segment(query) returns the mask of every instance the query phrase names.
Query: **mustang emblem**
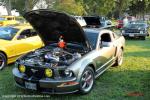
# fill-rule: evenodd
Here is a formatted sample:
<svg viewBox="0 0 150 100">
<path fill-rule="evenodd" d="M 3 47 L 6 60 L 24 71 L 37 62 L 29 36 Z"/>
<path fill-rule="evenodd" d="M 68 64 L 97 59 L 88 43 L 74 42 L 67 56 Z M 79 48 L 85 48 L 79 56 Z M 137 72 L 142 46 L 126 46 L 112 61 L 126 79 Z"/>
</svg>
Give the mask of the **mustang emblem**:
<svg viewBox="0 0 150 100">
<path fill-rule="evenodd" d="M 38 71 L 39 70 L 33 69 L 32 69 L 30 70 L 34 73 Z"/>
</svg>

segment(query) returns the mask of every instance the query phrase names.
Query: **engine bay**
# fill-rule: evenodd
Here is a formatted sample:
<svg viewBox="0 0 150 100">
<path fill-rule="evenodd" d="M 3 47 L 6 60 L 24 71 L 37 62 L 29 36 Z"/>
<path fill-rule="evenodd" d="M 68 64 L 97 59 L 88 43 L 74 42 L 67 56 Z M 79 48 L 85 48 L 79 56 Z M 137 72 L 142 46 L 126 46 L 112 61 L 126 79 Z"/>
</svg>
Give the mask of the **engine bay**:
<svg viewBox="0 0 150 100">
<path fill-rule="evenodd" d="M 40 49 L 38 49 L 33 52 L 31 52 L 21 59 L 24 63 L 24 64 L 36 66 L 47 66 L 51 67 L 64 66 L 68 66 L 74 62 L 75 61 L 79 59 L 85 54 L 85 50 L 80 50 L 76 48 L 62 48 L 55 46 L 47 46 L 45 47 L 44 47 Z"/>
</svg>

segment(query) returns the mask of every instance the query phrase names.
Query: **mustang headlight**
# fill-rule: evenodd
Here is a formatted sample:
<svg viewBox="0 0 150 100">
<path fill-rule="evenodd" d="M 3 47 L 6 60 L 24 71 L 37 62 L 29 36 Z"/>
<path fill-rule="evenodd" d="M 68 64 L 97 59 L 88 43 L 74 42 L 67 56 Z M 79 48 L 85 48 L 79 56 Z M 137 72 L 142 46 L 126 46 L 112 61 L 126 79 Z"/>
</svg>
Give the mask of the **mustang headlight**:
<svg viewBox="0 0 150 100">
<path fill-rule="evenodd" d="M 45 69 L 45 76 L 48 77 L 52 77 L 53 73 L 54 72 L 50 69 Z"/>
<path fill-rule="evenodd" d="M 64 71 L 64 74 L 68 77 L 72 77 L 73 76 L 73 72 L 71 70 L 67 69 Z"/>
<path fill-rule="evenodd" d="M 26 70 L 25 66 L 23 65 L 19 65 L 18 68 L 21 73 L 24 73 Z"/>
<path fill-rule="evenodd" d="M 140 34 L 143 34 L 145 32 L 141 31 L 140 30 Z"/>
</svg>

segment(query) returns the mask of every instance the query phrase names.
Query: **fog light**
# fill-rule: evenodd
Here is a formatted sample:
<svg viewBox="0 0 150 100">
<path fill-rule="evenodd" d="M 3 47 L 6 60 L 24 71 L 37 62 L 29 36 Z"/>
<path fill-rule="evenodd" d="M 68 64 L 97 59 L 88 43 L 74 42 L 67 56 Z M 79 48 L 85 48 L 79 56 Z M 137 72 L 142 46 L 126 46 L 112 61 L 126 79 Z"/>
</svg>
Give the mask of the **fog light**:
<svg viewBox="0 0 150 100">
<path fill-rule="evenodd" d="M 26 69 L 24 65 L 19 65 L 19 67 L 18 68 L 21 73 L 24 73 Z"/>
<path fill-rule="evenodd" d="M 52 75 L 53 73 L 51 69 L 45 69 L 45 76 L 48 77 L 52 77 Z"/>
</svg>

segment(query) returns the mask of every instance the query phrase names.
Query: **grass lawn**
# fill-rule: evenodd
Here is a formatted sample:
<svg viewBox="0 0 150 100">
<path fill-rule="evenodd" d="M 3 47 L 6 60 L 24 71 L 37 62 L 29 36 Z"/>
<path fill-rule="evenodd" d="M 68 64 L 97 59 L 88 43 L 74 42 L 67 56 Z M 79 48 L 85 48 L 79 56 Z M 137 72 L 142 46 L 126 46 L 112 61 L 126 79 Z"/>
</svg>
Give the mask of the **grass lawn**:
<svg viewBox="0 0 150 100">
<path fill-rule="evenodd" d="M 124 62 L 122 66 L 117 68 L 112 67 L 97 79 L 95 85 L 93 89 L 90 94 L 84 95 L 75 94 L 61 95 L 44 95 L 48 97 L 37 98 L 37 97 L 31 98 L 33 97 L 28 98 L 26 97 L 25 99 L 40 100 L 38 99 L 61 100 L 59 99 L 66 100 L 150 100 L 150 38 L 146 38 L 148 39 L 144 41 L 138 40 L 127 40 L 126 42 L 126 46 L 124 56 Z M 12 64 L 7 67 L 2 71 L 0 73 L 0 100 L 10 99 L 11 100 L 20 100 L 22 96 L 26 95 L 27 96 L 35 96 L 33 95 L 39 96 L 43 96 L 42 94 L 32 91 L 28 91 L 15 87 L 15 83 L 13 79 L 12 72 L 12 68 L 15 66 Z M 7 95 L 14 96 L 20 96 L 18 97 L 6 98 Z"/>
</svg>

